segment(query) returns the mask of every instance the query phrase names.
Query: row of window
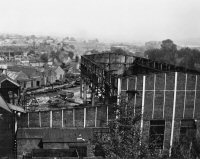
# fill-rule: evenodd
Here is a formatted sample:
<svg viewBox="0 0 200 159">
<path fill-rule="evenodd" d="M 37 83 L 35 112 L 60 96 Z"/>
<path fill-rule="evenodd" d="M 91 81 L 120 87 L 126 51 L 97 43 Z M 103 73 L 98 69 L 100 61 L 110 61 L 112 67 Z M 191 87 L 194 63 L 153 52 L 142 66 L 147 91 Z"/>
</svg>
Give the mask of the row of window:
<svg viewBox="0 0 200 159">
<path fill-rule="evenodd" d="M 158 148 L 162 149 L 163 147 L 165 131 L 165 120 L 151 120 L 150 123 L 149 138 L 149 142 L 151 147 Z M 181 120 L 180 130 L 179 141 L 183 141 L 187 138 L 190 137 L 194 137 L 196 132 L 196 124 L 195 120 L 191 119 L 185 119 Z"/>
</svg>

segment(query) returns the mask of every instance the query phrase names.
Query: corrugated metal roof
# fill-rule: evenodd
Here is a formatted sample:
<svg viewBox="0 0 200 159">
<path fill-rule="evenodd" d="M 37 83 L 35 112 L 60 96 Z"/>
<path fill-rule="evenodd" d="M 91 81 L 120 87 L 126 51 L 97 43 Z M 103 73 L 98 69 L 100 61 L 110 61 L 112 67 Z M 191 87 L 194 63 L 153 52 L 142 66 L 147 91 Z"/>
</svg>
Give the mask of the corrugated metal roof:
<svg viewBox="0 0 200 159">
<path fill-rule="evenodd" d="M 11 82 L 19 87 L 20 85 L 12 79 L 9 77 L 3 74 L 0 76 L 0 83 L 1 83 L 6 80 L 10 81 Z"/>
<path fill-rule="evenodd" d="M 17 80 L 15 79 L 19 76 L 20 72 L 8 71 L 7 72 L 8 77 L 9 77 L 14 80 Z"/>
<path fill-rule="evenodd" d="M 20 112 L 25 113 L 25 110 L 21 107 L 8 103 L 9 108 L 12 110 Z"/>
<path fill-rule="evenodd" d="M 0 107 L 10 112 L 11 112 L 11 111 L 8 105 L 5 101 L 1 95 L 0 96 Z"/>
<path fill-rule="evenodd" d="M 19 72 L 21 71 L 29 77 L 32 78 L 32 77 L 36 77 L 37 75 L 37 77 L 41 75 L 41 74 L 35 67 L 27 66 L 10 66 L 9 65 L 8 70 L 12 71 Z"/>
</svg>

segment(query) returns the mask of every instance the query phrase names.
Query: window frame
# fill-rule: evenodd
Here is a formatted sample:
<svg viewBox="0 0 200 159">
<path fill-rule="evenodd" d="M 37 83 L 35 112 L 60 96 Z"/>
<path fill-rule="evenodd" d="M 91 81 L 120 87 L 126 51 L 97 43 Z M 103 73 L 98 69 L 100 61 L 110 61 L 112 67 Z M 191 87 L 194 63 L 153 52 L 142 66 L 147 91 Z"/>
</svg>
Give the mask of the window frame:
<svg viewBox="0 0 200 159">
<path fill-rule="evenodd" d="M 188 141 L 188 140 L 192 140 L 192 138 L 196 136 L 197 129 L 197 125 L 195 120 L 193 119 L 182 119 L 180 122 L 179 137 L 179 141 L 184 142 Z M 188 136 L 188 133 L 192 133 L 192 135 L 189 134 Z M 194 132 L 191 131 L 195 130 L 194 131 Z M 190 131 L 192 132 L 187 132 Z M 186 140 L 184 140 L 185 138 Z"/>
<path fill-rule="evenodd" d="M 149 136 L 149 146 L 150 148 L 159 149 L 163 149 L 164 145 L 165 133 L 166 124 L 165 120 L 150 120 Z M 161 138 L 156 141 L 156 138 L 158 137 Z M 159 127 L 163 129 L 157 130 L 155 129 L 158 129 Z M 151 145 L 154 143 L 155 143 L 155 145 Z M 162 123 L 159 123 L 160 122 Z"/>
</svg>

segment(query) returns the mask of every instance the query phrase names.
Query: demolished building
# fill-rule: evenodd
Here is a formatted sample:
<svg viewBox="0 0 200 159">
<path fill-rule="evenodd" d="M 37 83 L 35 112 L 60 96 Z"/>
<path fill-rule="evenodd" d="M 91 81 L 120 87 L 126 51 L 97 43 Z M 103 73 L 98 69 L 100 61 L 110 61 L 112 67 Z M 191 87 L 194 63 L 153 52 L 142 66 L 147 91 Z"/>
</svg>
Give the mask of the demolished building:
<svg viewBox="0 0 200 159">
<path fill-rule="evenodd" d="M 91 103 L 94 107 L 99 102 L 104 105 L 110 107 L 114 104 L 121 105 L 126 105 L 134 107 L 134 109 L 139 108 L 142 115 L 141 126 L 141 131 L 143 136 L 147 137 L 149 142 L 154 142 L 157 149 L 166 150 L 170 152 L 174 142 L 180 140 L 190 132 L 192 131 L 192 134 L 195 138 L 200 127 L 200 105 L 200 73 L 194 70 L 190 70 L 182 67 L 177 67 L 173 65 L 162 63 L 148 59 L 134 56 L 126 53 L 117 53 L 107 52 L 107 53 L 87 55 L 81 57 L 81 73 L 82 77 L 81 88 L 81 94 L 86 103 Z M 88 93 L 88 91 L 90 95 L 88 100 Z"/>
<path fill-rule="evenodd" d="M 100 54 L 83 55 L 81 59 L 81 68 L 80 95 L 84 102 L 83 104 L 70 108 L 41 111 L 28 112 L 22 116 L 17 138 L 18 146 L 18 156 L 20 157 L 24 153 L 31 153 L 36 155 L 53 154 L 55 149 L 60 152 L 62 151 L 64 155 L 69 155 L 74 148 L 88 157 L 92 156 L 90 143 L 93 137 L 92 134 L 95 132 L 107 132 L 109 120 L 115 118 L 112 106 L 116 104 L 119 105 L 124 102 L 128 105 L 139 109 L 143 116 L 141 122 L 141 133 L 148 138 L 150 142 L 154 141 L 155 137 L 161 138 L 155 142 L 159 149 L 168 151 L 173 146 L 173 142 L 187 134 L 187 131 L 192 129 L 195 133 L 199 128 L 200 118 L 200 87 L 199 83 L 200 79 L 200 73 L 196 71 L 174 66 L 165 63 L 161 63 L 132 55 L 127 53 L 117 53 L 107 52 Z M 84 139 L 80 142 L 79 138 Z"/>
</svg>

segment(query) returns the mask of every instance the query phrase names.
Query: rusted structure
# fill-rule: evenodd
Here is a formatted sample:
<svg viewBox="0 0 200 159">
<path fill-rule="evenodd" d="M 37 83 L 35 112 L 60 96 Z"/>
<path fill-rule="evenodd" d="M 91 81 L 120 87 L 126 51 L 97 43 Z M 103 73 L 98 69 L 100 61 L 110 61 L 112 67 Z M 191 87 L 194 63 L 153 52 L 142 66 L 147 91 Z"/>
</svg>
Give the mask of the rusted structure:
<svg viewBox="0 0 200 159">
<path fill-rule="evenodd" d="M 81 57 L 81 94 L 86 104 L 94 106 L 99 105 L 98 104 L 110 107 L 115 103 L 119 105 L 123 102 L 127 105 L 134 107 L 136 112 L 136 108 L 140 108 L 139 110 L 142 114 L 141 127 L 141 131 L 146 138 L 151 142 L 155 142 L 158 149 L 171 151 L 171 149 L 175 140 L 180 140 L 192 130 L 192 136 L 195 137 L 197 131 L 200 127 L 200 116 L 199 112 L 200 108 L 200 73 L 194 70 L 190 70 L 172 65 L 158 62 L 124 53 L 119 53 L 107 52 L 107 53 L 87 55 Z M 159 137 L 159 140 L 154 140 Z"/>
</svg>

